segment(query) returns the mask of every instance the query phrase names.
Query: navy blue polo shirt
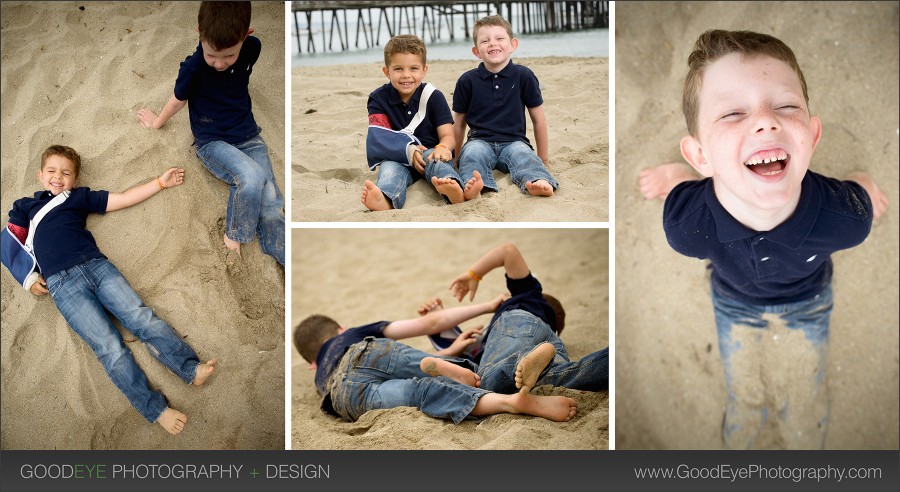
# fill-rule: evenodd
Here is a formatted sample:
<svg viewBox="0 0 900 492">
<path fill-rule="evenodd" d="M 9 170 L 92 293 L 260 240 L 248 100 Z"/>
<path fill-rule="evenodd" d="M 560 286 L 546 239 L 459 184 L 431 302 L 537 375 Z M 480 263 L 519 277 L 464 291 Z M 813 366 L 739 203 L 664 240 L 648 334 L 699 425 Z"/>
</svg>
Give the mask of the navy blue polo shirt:
<svg viewBox="0 0 900 492">
<path fill-rule="evenodd" d="M 362 341 L 367 337 L 384 338 L 383 330 L 391 322 L 385 321 L 378 322 L 346 330 L 341 334 L 332 338 L 323 344 L 316 358 L 316 368 L 315 385 L 320 394 L 324 395 L 328 392 L 327 383 L 329 378 L 339 364 L 344 355 L 351 346 Z"/>
<path fill-rule="evenodd" d="M 388 82 L 374 91 L 369 95 L 367 106 L 370 123 L 385 126 L 383 120 L 377 115 L 386 115 L 389 123 L 389 128 L 396 131 L 401 130 L 407 126 L 418 112 L 422 94 L 425 83 L 421 84 L 412 95 L 408 103 L 404 103 L 396 89 Z M 433 147 L 440 142 L 437 132 L 439 126 L 453 123 L 453 119 L 445 97 L 439 90 L 435 89 L 429 98 L 426 108 L 426 118 L 418 126 L 413 133 L 423 145 L 429 148 Z"/>
<path fill-rule="evenodd" d="M 259 135 L 259 129 L 253 117 L 251 100 L 248 90 L 249 80 L 253 66 L 258 59 L 261 52 L 261 43 L 257 37 L 248 36 L 243 43 L 237 61 L 229 68 L 220 72 L 211 67 L 204 61 L 202 47 L 199 43 L 195 52 L 181 63 L 178 76 L 175 83 L 174 96 L 181 101 L 188 101 L 191 128 L 195 138 L 194 145 L 199 147 L 212 141 L 222 141 L 232 144 L 241 144 Z"/>
<path fill-rule="evenodd" d="M 33 241 L 34 251 L 41 273 L 45 279 L 59 272 L 96 258 L 106 258 L 100 251 L 93 236 L 86 228 L 87 216 L 91 213 L 105 214 L 107 207 L 109 191 L 92 191 L 86 187 L 79 187 L 71 190 L 68 198 L 44 216 L 35 232 Z M 15 201 L 9 215 L 9 222 L 20 227 L 28 228 L 31 220 L 54 196 L 48 191 L 39 191 L 34 194 L 34 198 L 25 197 Z"/>
<path fill-rule="evenodd" d="M 832 272 L 831 253 L 857 245 L 866 238 L 871 228 L 873 213 L 869 196 L 858 183 L 833 179 L 808 171 L 802 181 L 800 200 L 793 215 L 772 230 L 763 232 L 755 231 L 741 224 L 724 209 L 716 197 L 712 180 L 689 181 L 676 186 L 668 196 L 664 208 L 664 229 L 669 243 L 676 251 L 687 256 L 711 260 L 712 286 L 719 294 L 752 305 L 770 305 L 796 302 L 812 298 L 830 284 Z"/>
<path fill-rule="evenodd" d="M 532 108 L 542 105 L 543 101 L 538 79 L 529 68 L 514 64 L 510 61 L 506 67 L 496 74 L 486 69 L 482 63 L 476 68 L 465 72 L 458 80 L 454 91 L 452 108 L 453 112 L 466 114 L 466 122 L 469 127 L 468 138 L 494 142 L 505 142 L 520 141 L 531 145 L 525 134 L 526 130 L 525 108 Z"/>
<path fill-rule="evenodd" d="M 539 281 L 529 273 L 527 277 L 519 279 L 512 279 L 506 276 L 507 288 L 511 295 L 509 299 L 502 303 L 495 312 L 488 326 L 492 326 L 495 321 L 505 312 L 513 310 L 522 310 L 534 315 L 549 325 L 554 332 L 557 330 L 555 312 L 543 296 L 542 287 Z M 486 346 L 490 333 L 489 329 L 482 341 L 482 346 Z M 480 363 L 483 351 L 475 356 L 475 363 Z"/>
</svg>

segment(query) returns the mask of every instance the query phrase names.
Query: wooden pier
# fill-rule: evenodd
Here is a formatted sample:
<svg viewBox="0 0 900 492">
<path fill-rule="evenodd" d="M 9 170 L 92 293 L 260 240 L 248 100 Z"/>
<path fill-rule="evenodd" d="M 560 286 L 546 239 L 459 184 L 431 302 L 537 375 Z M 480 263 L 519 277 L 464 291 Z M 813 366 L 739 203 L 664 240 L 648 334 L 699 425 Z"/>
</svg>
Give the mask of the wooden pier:
<svg viewBox="0 0 900 492">
<path fill-rule="evenodd" d="M 488 15 L 500 15 L 510 21 L 515 35 L 609 27 L 609 1 L 536 1 L 502 2 L 451 1 L 443 2 L 401 1 L 292 1 L 292 9 L 298 49 L 301 54 L 331 51 L 371 48 L 398 34 L 415 34 L 427 42 L 454 40 L 457 34 L 456 23 L 461 18 L 465 39 L 470 39 L 470 27 L 479 19 Z M 317 45 L 314 23 L 316 18 L 320 19 L 321 44 Z M 352 47 L 350 37 L 350 26 L 354 26 L 355 34 Z M 305 27 L 301 28 L 300 18 L 305 19 Z"/>
</svg>

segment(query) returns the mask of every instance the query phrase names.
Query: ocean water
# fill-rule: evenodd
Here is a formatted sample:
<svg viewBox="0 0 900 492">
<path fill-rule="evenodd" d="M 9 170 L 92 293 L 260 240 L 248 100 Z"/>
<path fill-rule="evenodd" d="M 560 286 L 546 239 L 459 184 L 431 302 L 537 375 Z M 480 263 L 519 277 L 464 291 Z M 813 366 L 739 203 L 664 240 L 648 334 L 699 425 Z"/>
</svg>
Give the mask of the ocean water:
<svg viewBox="0 0 900 492">
<path fill-rule="evenodd" d="M 390 39 L 386 27 L 382 26 L 378 46 L 366 49 L 363 34 L 359 33 L 360 49 L 355 48 L 356 30 L 356 11 L 348 11 L 347 23 L 350 49 L 341 52 L 337 31 L 333 36 L 333 45 L 338 51 L 323 51 L 323 26 L 319 17 L 315 14 L 312 29 L 317 53 L 308 53 L 306 49 L 307 28 L 305 16 L 298 14 L 304 53 L 299 53 L 293 18 L 289 19 L 291 37 L 292 67 L 366 63 L 382 60 L 384 44 Z M 583 30 L 532 34 L 515 34 L 520 44 L 513 57 L 517 58 L 556 56 L 585 57 L 609 57 L 609 29 L 587 29 Z M 444 23 L 439 39 L 433 40 L 427 29 L 423 37 L 421 19 L 415 19 L 416 32 L 426 43 L 429 60 L 476 59 L 471 51 L 473 41 L 465 38 L 461 16 L 457 16 L 454 23 L 456 40 L 450 42 L 448 29 Z M 327 15 L 324 33 L 326 42 L 330 34 L 329 19 Z M 402 33 L 409 33 L 411 29 L 407 26 L 402 29 Z M 373 23 L 377 29 L 377 19 L 373 12 Z M 518 21 L 514 18 L 513 27 L 518 26 Z M 343 18 L 341 18 L 341 29 L 343 29 Z"/>
</svg>

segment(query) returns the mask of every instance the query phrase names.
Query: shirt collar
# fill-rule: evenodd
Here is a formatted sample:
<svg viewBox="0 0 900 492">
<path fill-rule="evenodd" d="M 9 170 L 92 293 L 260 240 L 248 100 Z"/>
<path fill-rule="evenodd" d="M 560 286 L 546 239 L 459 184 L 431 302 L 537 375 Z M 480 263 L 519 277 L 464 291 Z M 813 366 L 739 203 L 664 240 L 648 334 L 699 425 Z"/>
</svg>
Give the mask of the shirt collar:
<svg viewBox="0 0 900 492">
<path fill-rule="evenodd" d="M 492 72 L 485 68 L 483 61 L 481 62 L 477 69 L 478 76 L 482 79 L 487 79 L 492 77 L 496 74 Z M 503 77 L 510 77 L 514 68 L 514 62 L 510 59 L 509 63 L 499 72 L 495 75 L 499 75 Z"/>
<path fill-rule="evenodd" d="M 820 206 L 820 196 L 814 195 L 812 179 L 807 172 L 802 181 L 800 198 L 796 210 L 786 221 L 769 231 L 755 231 L 743 225 L 727 212 L 715 196 L 712 180 L 708 183 L 705 192 L 705 197 L 716 224 L 717 238 L 723 243 L 747 239 L 755 236 L 764 235 L 766 239 L 790 248 L 795 249 L 799 247 L 811 232 L 816 220 Z"/>
<path fill-rule="evenodd" d="M 390 83 L 386 84 L 391 88 L 388 92 L 388 103 L 391 105 L 406 105 L 412 107 L 417 107 L 421 98 L 421 95 L 427 82 L 422 82 L 411 97 L 408 103 L 404 103 L 400 97 L 398 92 Z"/>
</svg>

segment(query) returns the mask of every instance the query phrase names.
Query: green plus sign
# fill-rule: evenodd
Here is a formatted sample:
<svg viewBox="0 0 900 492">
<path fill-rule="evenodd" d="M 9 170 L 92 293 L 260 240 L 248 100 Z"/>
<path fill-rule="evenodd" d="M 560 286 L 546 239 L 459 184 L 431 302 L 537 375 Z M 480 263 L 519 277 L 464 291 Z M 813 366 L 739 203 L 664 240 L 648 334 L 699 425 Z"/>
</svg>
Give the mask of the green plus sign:
<svg viewBox="0 0 900 492">
<path fill-rule="evenodd" d="M 257 478 L 256 477 L 259 473 L 254 467 L 253 470 L 249 473 L 251 474 L 253 478 Z"/>
</svg>

